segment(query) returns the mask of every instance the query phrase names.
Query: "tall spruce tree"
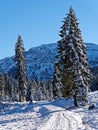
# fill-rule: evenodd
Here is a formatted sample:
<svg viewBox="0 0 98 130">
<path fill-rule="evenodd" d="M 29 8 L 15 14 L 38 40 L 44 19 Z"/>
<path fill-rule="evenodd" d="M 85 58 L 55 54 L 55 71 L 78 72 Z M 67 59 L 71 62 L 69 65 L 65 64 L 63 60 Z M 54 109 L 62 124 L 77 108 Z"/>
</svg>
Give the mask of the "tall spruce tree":
<svg viewBox="0 0 98 130">
<path fill-rule="evenodd" d="M 86 104 L 88 100 L 87 98 L 88 94 L 88 91 L 90 79 L 90 72 L 88 68 L 88 62 L 86 54 L 86 48 L 84 44 L 81 36 L 81 32 L 78 26 L 78 24 L 76 16 L 74 11 L 72 7 L 70 7 L 69 12 L 63 22 L 63 27 L 62 25 L 61 30 L 59 36 L 60 34 L 61 39 L 58 43 L 57 51 L 58 53 L 56 57 L 55 65 L 57 70 L 56 71 L 56 76 L 58 81 L 61 82 L 62 86 L 61 89 L 63 96 L 67 97 L 68 98 L 72 96 L 73 96 L 74 100 L 74 105 L 77 106 L 78 106 L 77 99 L 80 97 L 82 100 L 84 104 Z"/>
<path fill-rule="evenodd" d="M 19 34 L 18 39 L 16 43 L 15 50 L 15 54 L 16 68 L 17 68 L 16 71 L 16 77 L 18 81 L 18 83 L 19 87 L 18 85 L 19 99 L 20 103 L 21 101 L 25 101 L 26 100 L 26 96 L 27 86 L 26 88 L 27 83 L 25 82 L 27 82 L 26 69 L 26 64 L 25 60 L 24 51 L 25 50 L 24 47 L 22 39 L 20 35 Z"/>
</svg>

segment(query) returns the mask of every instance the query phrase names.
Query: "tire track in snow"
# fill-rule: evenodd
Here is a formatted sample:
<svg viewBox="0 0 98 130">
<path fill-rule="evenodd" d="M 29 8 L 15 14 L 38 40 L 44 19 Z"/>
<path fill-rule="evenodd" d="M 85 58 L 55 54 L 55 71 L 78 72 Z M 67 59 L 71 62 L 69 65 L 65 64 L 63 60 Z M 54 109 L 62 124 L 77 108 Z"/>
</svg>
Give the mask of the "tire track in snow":
<svg viewBox="0 0 98 130">
<path fill-rule="evenodd" d="M 81 130 L 84 130 L 85 128 L 83 124 L 82 125 L 82 120 L 79 115 L 74 113 L 75 112 L 65 111 L 64 109 L 57 107 L 54 108 L 54 106 L 48 106 L 47 110 L 51 112 L 50 113 L 48 116 L 43 117 L 43 121 L 41 122 L 40 123 L 39 128 L 38 126 L 38 130 L 64 130 L 62 129 L 67 130 L 79 130 L 77 129 Z"/>
</svg>

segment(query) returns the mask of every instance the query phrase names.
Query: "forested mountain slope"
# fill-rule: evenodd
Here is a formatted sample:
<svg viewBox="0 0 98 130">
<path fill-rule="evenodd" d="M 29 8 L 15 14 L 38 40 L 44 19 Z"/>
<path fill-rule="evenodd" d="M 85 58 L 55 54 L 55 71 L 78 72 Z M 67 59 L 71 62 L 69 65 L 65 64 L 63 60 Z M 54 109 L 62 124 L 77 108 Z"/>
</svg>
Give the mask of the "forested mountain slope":
<svg viewBox="0 0 98 130">
<path fill-rule="evenodd" d="M 28 77 L 32 79 L 36 79 L 36 78 L 40 80 L 46 80 L 51 79 L 53 78 L 54 64 L 54 58 L 56 54 L 56 50 L 57 44 L 55 43 L 51 43 L 53 44 L 44 44 L 40 46 L 36 47 L 32 47 L 32 48 L 25 52 L 27 67 L 27 69 Z M 87 49 L 87 54 L 90 68 L 97 68 L 98 66 L 98 45 L 90 43 L 86 43 Z M 10 57 L 8 57 L 1 60 L 0 61 L 0 71 L 4 73 L 9 73 L 13 75 L 14 77 L 15 73 L 15 69 L 14 56 Z"/>
</svg>

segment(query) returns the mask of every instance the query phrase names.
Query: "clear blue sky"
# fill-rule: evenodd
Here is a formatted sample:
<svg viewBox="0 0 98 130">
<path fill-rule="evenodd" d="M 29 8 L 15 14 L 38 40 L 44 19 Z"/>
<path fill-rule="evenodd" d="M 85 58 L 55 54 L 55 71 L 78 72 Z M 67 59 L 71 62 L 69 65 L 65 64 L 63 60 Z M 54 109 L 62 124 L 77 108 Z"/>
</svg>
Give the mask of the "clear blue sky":
<svg viewBox="0 0 98 130">
<path fill-rule="evenodd" d="M 70 5 L 73 7 L 76 13 L 78 19 L 80 30 L 81 28 L 83 40 L 86 42 L 90 42 L 98 44 L 98 0 L 0 0 L 0 59 L 10 56 L 14 55 L 15 44 L 17 40 L 17 36 L 19 33 L 22 37 L 24 44 L 26 50 L 27 50 L 32 47 L 37 46 L 42 44 L 53 43 L 59 40 L 61 38 L 58 36 L 60 29 L 61 25 L 62 27 L 62 22 L 61 22 L 66 15 L 66 13 L 68 13 Z"/>
</svg>

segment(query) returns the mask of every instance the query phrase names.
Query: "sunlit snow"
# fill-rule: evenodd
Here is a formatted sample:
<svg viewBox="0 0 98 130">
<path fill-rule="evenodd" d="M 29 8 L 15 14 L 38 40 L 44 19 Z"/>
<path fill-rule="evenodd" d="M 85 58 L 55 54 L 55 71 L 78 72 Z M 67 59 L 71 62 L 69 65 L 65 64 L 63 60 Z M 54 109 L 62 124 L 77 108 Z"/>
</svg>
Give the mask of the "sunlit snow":
<svg viewBox="0 0 98 130">
<path fill-rule="evenodd" d="M 96 104 L 96 106 L 94 109 L 88 110 L 88 106 L 84 107 L 75 108 L 73 105 L 73 104 L 72 100 L 58 99 L 54 101 L 45 101 L 35 102 L 31 104 L 27 103 L 29 102 L 17 103 L 18 102 L 12 103 L 6 102 L 2 104 L 0 104 L 0 130 L 98 130 L 98 93 L 97 91 L 89 94 L 89 104 L 93 104 L 92 103 Z"/>
</svg>

